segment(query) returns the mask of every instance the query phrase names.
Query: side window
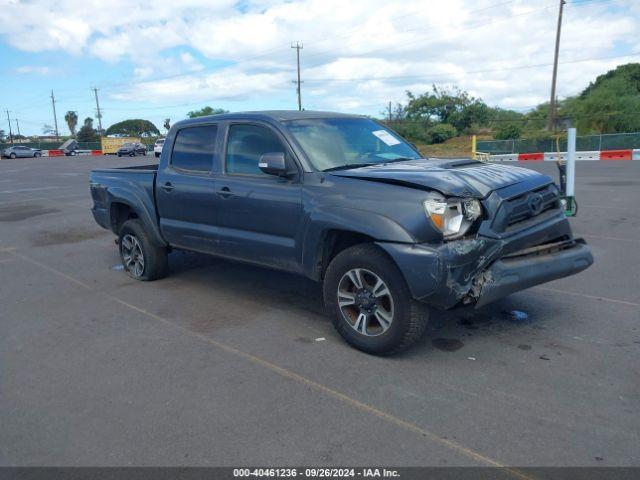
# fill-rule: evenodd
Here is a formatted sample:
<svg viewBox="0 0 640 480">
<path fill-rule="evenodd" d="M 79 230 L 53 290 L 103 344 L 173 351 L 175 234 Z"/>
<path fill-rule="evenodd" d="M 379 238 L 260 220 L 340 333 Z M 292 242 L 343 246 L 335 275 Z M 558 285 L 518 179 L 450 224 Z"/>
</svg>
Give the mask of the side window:
<svg viewBox="0 0 640 480">
<path fill-rule="evenodd" d="M 217 125 L 204 125 L 184 128 L 178 131 L 176 137 L 173 148 L 171 158 L 171 164 L 174 169 L 185 170 L 197 172 L 208 172 L 211 170 L 216 141 L 217 129 Z"/>
<path fill-rule="evenodd" d="M 258 167 L 260 156 L 266 153 L 281 152 L 286 152 L 285 148 L 275 133 L 269 129 L 265 127 L 254 125 L 231 125 L 229 131 L 226 158 L 226 172 L 230 174 L 264 174 Z"/>
</svg>

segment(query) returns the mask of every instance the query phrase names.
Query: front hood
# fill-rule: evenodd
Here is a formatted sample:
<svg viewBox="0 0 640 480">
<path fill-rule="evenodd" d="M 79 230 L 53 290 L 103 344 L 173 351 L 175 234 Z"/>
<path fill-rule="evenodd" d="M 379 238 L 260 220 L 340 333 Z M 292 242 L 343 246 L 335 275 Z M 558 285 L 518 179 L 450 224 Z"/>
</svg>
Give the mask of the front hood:
<svg viewBox="0 0 640 480">
<path fill-rule="evenodd" d="M 525 182 L 532 188 L 553 182 L 550 177 L 525 168 L 496 164 L 481 163 L 470 159 L 443 159 L 431 158 L 368 166 L 346 170 L 329 172 L 333 175 L 404 185 L 417 188 L 432 189 L 451 196 L 484 198 L 492 191 L 512 185 Z"/>
</svg>

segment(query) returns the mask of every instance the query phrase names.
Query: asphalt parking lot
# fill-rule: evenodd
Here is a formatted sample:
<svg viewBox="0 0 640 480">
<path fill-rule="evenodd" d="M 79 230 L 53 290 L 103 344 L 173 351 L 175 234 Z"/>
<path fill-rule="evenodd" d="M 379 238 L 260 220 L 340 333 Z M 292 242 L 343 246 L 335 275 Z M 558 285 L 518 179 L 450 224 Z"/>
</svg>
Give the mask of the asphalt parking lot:
<svg viewBox="0 0 640 480">
<path fill-rule="evenodd" d="M 596 264 L 579 275 L 516 294 L 482 309 L 433 314 L 426 338 L 407 353 L 391 358 L 375 358 L 351 349 L 338 336 L 323 311 L 320 287 L 296 276 L 189 253 L 172 253 L 170 277 L 151 283 L 135 282 L 122 273 L 112 233 L 99 228 L 91 217 L 87 174 L 91 168 L 140 164 L 150 159 L 119 159 L 112 157 L 80 157 L 0 160 L 0 465 L 28 466 L 109 465 L 328 465 L 459 466 L 492 465 L 529 466 L 640 466 L 640 212 L 640 162 L 578 162 L 577 170 L 578 217 L 571 220 L 575 232 L 591 243 Z M 555 176 L 555 164 L 527 165 Z M 527 318 L 511 315 L 514 310 L 526 313 Z"/>
</svg>

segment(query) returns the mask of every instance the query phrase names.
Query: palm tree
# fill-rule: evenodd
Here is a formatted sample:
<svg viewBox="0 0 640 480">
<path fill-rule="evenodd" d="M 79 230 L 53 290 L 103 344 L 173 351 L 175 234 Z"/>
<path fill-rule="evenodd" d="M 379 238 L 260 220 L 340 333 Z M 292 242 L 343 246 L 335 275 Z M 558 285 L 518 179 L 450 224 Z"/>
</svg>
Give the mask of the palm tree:
<svg viewBox="0 0 640 480">
<path fill-rule="evenodd" d="M 68 111 L 65 115 L 65 121 L 66 121 L 72 136 L 75 136 L 76 132 L 76 128 L 78 121 L 78 116 L 76 112 L 74 111 Z"/>
</svg>

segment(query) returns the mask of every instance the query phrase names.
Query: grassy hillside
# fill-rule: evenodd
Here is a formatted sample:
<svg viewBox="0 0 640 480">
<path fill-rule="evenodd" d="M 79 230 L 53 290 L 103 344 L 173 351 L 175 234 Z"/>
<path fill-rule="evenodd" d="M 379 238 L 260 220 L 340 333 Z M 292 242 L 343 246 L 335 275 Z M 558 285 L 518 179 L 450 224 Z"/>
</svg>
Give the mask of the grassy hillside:
<svg viewBox="0 0 640 480">
<path fill-rule="evenodd" d="M 469 157 L 471 154 L 471 136 L 459 136 L 450 139 L 442 143 L 434 144 L 422 144 L 418 143 L 417 146 L 422 154 L 429 157 Z M 479 135 L 477 140 L 489 140 L 493 137 L 489 135 Z"/>
</svg>

